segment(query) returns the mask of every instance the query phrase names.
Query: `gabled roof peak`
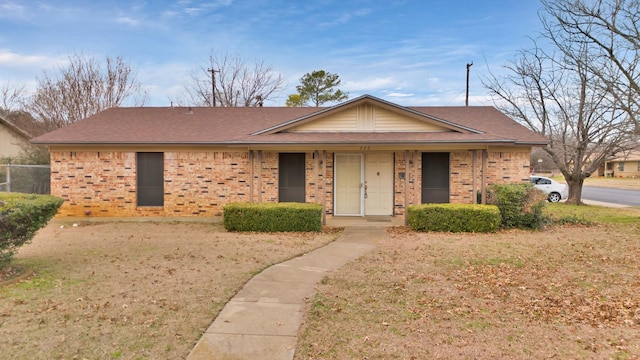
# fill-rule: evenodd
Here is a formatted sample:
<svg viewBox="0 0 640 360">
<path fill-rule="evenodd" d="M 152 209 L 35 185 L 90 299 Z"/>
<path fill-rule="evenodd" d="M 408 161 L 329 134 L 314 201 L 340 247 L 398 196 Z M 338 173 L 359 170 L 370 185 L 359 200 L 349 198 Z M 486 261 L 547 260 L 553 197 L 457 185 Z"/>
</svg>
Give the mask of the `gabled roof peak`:
<svg viewBox="0 0 640 360">
<path fill-rule="evenodd" d="M 298 125 L 304 124 L 345 110 L 365 104 L 369 104 L 389 110 L 393 112 L 403 114 L 412 118 L 439 125 L 452 131 L 481 134 L 481 131 L 452 122 L 423 112 L 417 111 L 412 108 L 399 105 L 376 97 L 368 94 L 366 94 L 340 103 L 330 107 L 321 108 L 317 111 L 275 126 L 258 131 L 251 135 L 257 135 L 272 134 L 284 131 Z"/>
</svg>

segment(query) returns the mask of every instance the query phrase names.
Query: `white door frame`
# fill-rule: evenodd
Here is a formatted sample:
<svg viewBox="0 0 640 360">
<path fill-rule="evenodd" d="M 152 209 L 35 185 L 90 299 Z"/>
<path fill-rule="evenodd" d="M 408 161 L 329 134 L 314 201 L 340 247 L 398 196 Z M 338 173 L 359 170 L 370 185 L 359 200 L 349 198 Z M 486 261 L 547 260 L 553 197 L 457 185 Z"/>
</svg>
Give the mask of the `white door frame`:
<svg viewBox="0 0 640 360">
<path fill-rule="evenodd" d="M 334 216 L 363 216 L 367 215 L 365 207 L 365 188 L 364 188 L 366 179 L 365 168 L 367 153 L 334 153 L 334 200 L 333 206 Z M 340 156 L 357 156 L 360 158 L 360 162 L 359 197 L 359 212 L 355 213 L 339 213 L 338 208 L 338 179 L 340 175 L 340 172 L 338 164 Z M 392 168 L 390 169 L 392 178 L 394 175 L 393 155 L 391 152 L 392 158 Z M 390 204 L 390 216 L 393 215 L 393 197 Z M 393 195 L 393 180 L 391 190 Z"/>
</svg>

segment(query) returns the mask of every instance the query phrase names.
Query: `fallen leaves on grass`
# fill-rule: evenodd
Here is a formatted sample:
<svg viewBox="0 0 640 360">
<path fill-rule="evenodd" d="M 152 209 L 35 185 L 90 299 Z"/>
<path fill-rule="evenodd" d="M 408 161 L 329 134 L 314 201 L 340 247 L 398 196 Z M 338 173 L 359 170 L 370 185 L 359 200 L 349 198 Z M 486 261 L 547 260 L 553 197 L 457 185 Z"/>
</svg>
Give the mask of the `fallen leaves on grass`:
<svg viewBox="0 0 640 360">
<path fill-rule="evenodd" d="M 321 233 L 266 234 L 228 233 L 219 225 L 207 223 L 158 223 L 150 222 L 128 223 L 87 223 L 77 227 L 61 226 L 55 221 L 39 232 L 33 242 L 20 249 L 16 260 L 27 263 L 38 270 L 37 275 L 22 283 L 0 288 L 0 359 L 112 359 L 184 359 L 227 300 L 253 275 L 271 264 L 280 262 L 323 245 L 335 238 L 335 234 Z"/>
<path fill-rule="evenodd" d="M 388 236 L 376 250 L 342 268 L 321 283 L 305 320 L 303 333 L 296 352 L 296 359 L 400 359 L 421 358 L 438 359 L 533 358 L 636 359 L 640 353 L 640 238 L 637 224 L 626 226 L 597 225 L 590 227 L 557 227 L 541 232 L 513 230 L 490 234 L 417 233 L 403 228 L 390 228 Z"/>
</svg>

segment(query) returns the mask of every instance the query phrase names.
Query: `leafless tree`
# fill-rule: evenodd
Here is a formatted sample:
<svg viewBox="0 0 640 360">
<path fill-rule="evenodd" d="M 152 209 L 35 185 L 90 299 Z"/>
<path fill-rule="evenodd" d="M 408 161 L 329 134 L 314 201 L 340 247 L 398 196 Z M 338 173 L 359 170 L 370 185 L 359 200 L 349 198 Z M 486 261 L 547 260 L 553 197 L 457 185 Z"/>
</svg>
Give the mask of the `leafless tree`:
<svg viewBox="0 0 640 360">
<path fill-rule="evenodd" d="M 552 42 L 554 53 L 548 54 L 535 45 L 532 50 L 521 50 L 514 60 L 507 64 L 508 75 L 500 79 L 493 75 L 483 81 L 484 85 L 496 99 L 496 106 L 510 116 L 549 140 L 549 145 L 545 149 L 564 176 L 569 186 L 569 194 L 568 203 L 581 204 L 583 180 L 596 171 L 612 154 L 622 150 L 632 142 L 633 123 L 625 110 L 621 107 L 617 98 L 602 89 L 607 87 L 606 83 L 598 76 L 592 73 L 589 63 L 593 55 L 589 51 L 589 45 L 583 43 L 581 47 L 572 45 L 571 51 L 562 43 Z"/>
<path fill-rule="evenodd" d="M 121 106 L 126 102 L 130 102 L 132 106 L 141 106 L 146 102 L 147 94 L 143 90 L 132 69 L 121 57 L 113 58 L 107 57 L 103 66 L 94 58 L 75 54 L 69 57 L 68 64 L 56 67 L 57 73 L 53 75 L 45 74 L 39 81 L 38 86 L 33 96 L 28 100 L 26 108 L 37 120 L 44 123 L 49 131 L 81 120 L 108 108 Z"/>
<path fill-rule="evenodd" d="M 585 64 L 591 73 L 600 79 L 602 90 L 611 94 L 617 102 L 617 106 L 625 111 L 634 123 L 636 134 L 640 133 L 640 59 L 640 1 L 636 0 L 542 0 L 547 21 L 543 21 L 546 35 L 554 44 L 561 44 L 564 52 L 574 52 L 585 46 L 589 48 L 589 63 Z"/>
<path fill-rule="evenodd" d="M 21 107 L 26 93 L 24 85 L 18 85 L 8 81 L 5 81 L 0 87 L 0 109 L 7 111 L 13 111 L 17 110 Z"/>
<path fill-rule="evenodd" d="M 271 66 L 267 65 L 262 61 L 256 61 L 252 66 L 246 64 L 242 58 L 225 54 L 219 57 L 212 51 L 209 57 L 208 65 L 190 74 L 191 80 L 185 87 L 186 103 L 198 106 L 214 106 L 214 101 L 212 97 L 213 89 L 213 80 L 215 80 L 215 102 L 216 106 L 229 107 L 239 107 L 262 106 L 263 103 L 282 89 L 284 81 L 281 75 L 276 73 Z M 185 101 L 176 100 L 179 104 Z"/>
</svg>

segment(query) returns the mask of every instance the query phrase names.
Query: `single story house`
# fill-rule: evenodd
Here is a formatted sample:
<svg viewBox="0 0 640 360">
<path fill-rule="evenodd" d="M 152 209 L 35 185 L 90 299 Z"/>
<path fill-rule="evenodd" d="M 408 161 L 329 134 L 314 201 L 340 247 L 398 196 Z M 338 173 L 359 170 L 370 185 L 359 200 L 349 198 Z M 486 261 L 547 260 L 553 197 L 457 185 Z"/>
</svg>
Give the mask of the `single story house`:
<svg viewBox="0 0 640 360">
<path fill-rule="evenodd" d="M 365 95 L 330 107 L 321 108 L 307 107 L 159 107 L 113 108 L 66 127 L 35 138 L 32 143 L 49 146 L 51 156 L 51 193 L 66 200 L 61 209 L 61 216 L 220 216 L 225 205 L 232 202 L 307 202 L 323 204 L 325 216 L 404 216 L 407 205 L 423 203 L 474 203 L 488 183 L 529 182 L 531 147 L 545 145 L 547 141 L 492 107 L 405 107 L 369 95 Z"/>
<path fill-rule="evenodd" d="M 636 178 L 640 177 L 640 150 L 632 150 L 624 152 L 618 153 L 605 162 L 605 176 L 609 177 L 628 178 Z"/>
</svg>

